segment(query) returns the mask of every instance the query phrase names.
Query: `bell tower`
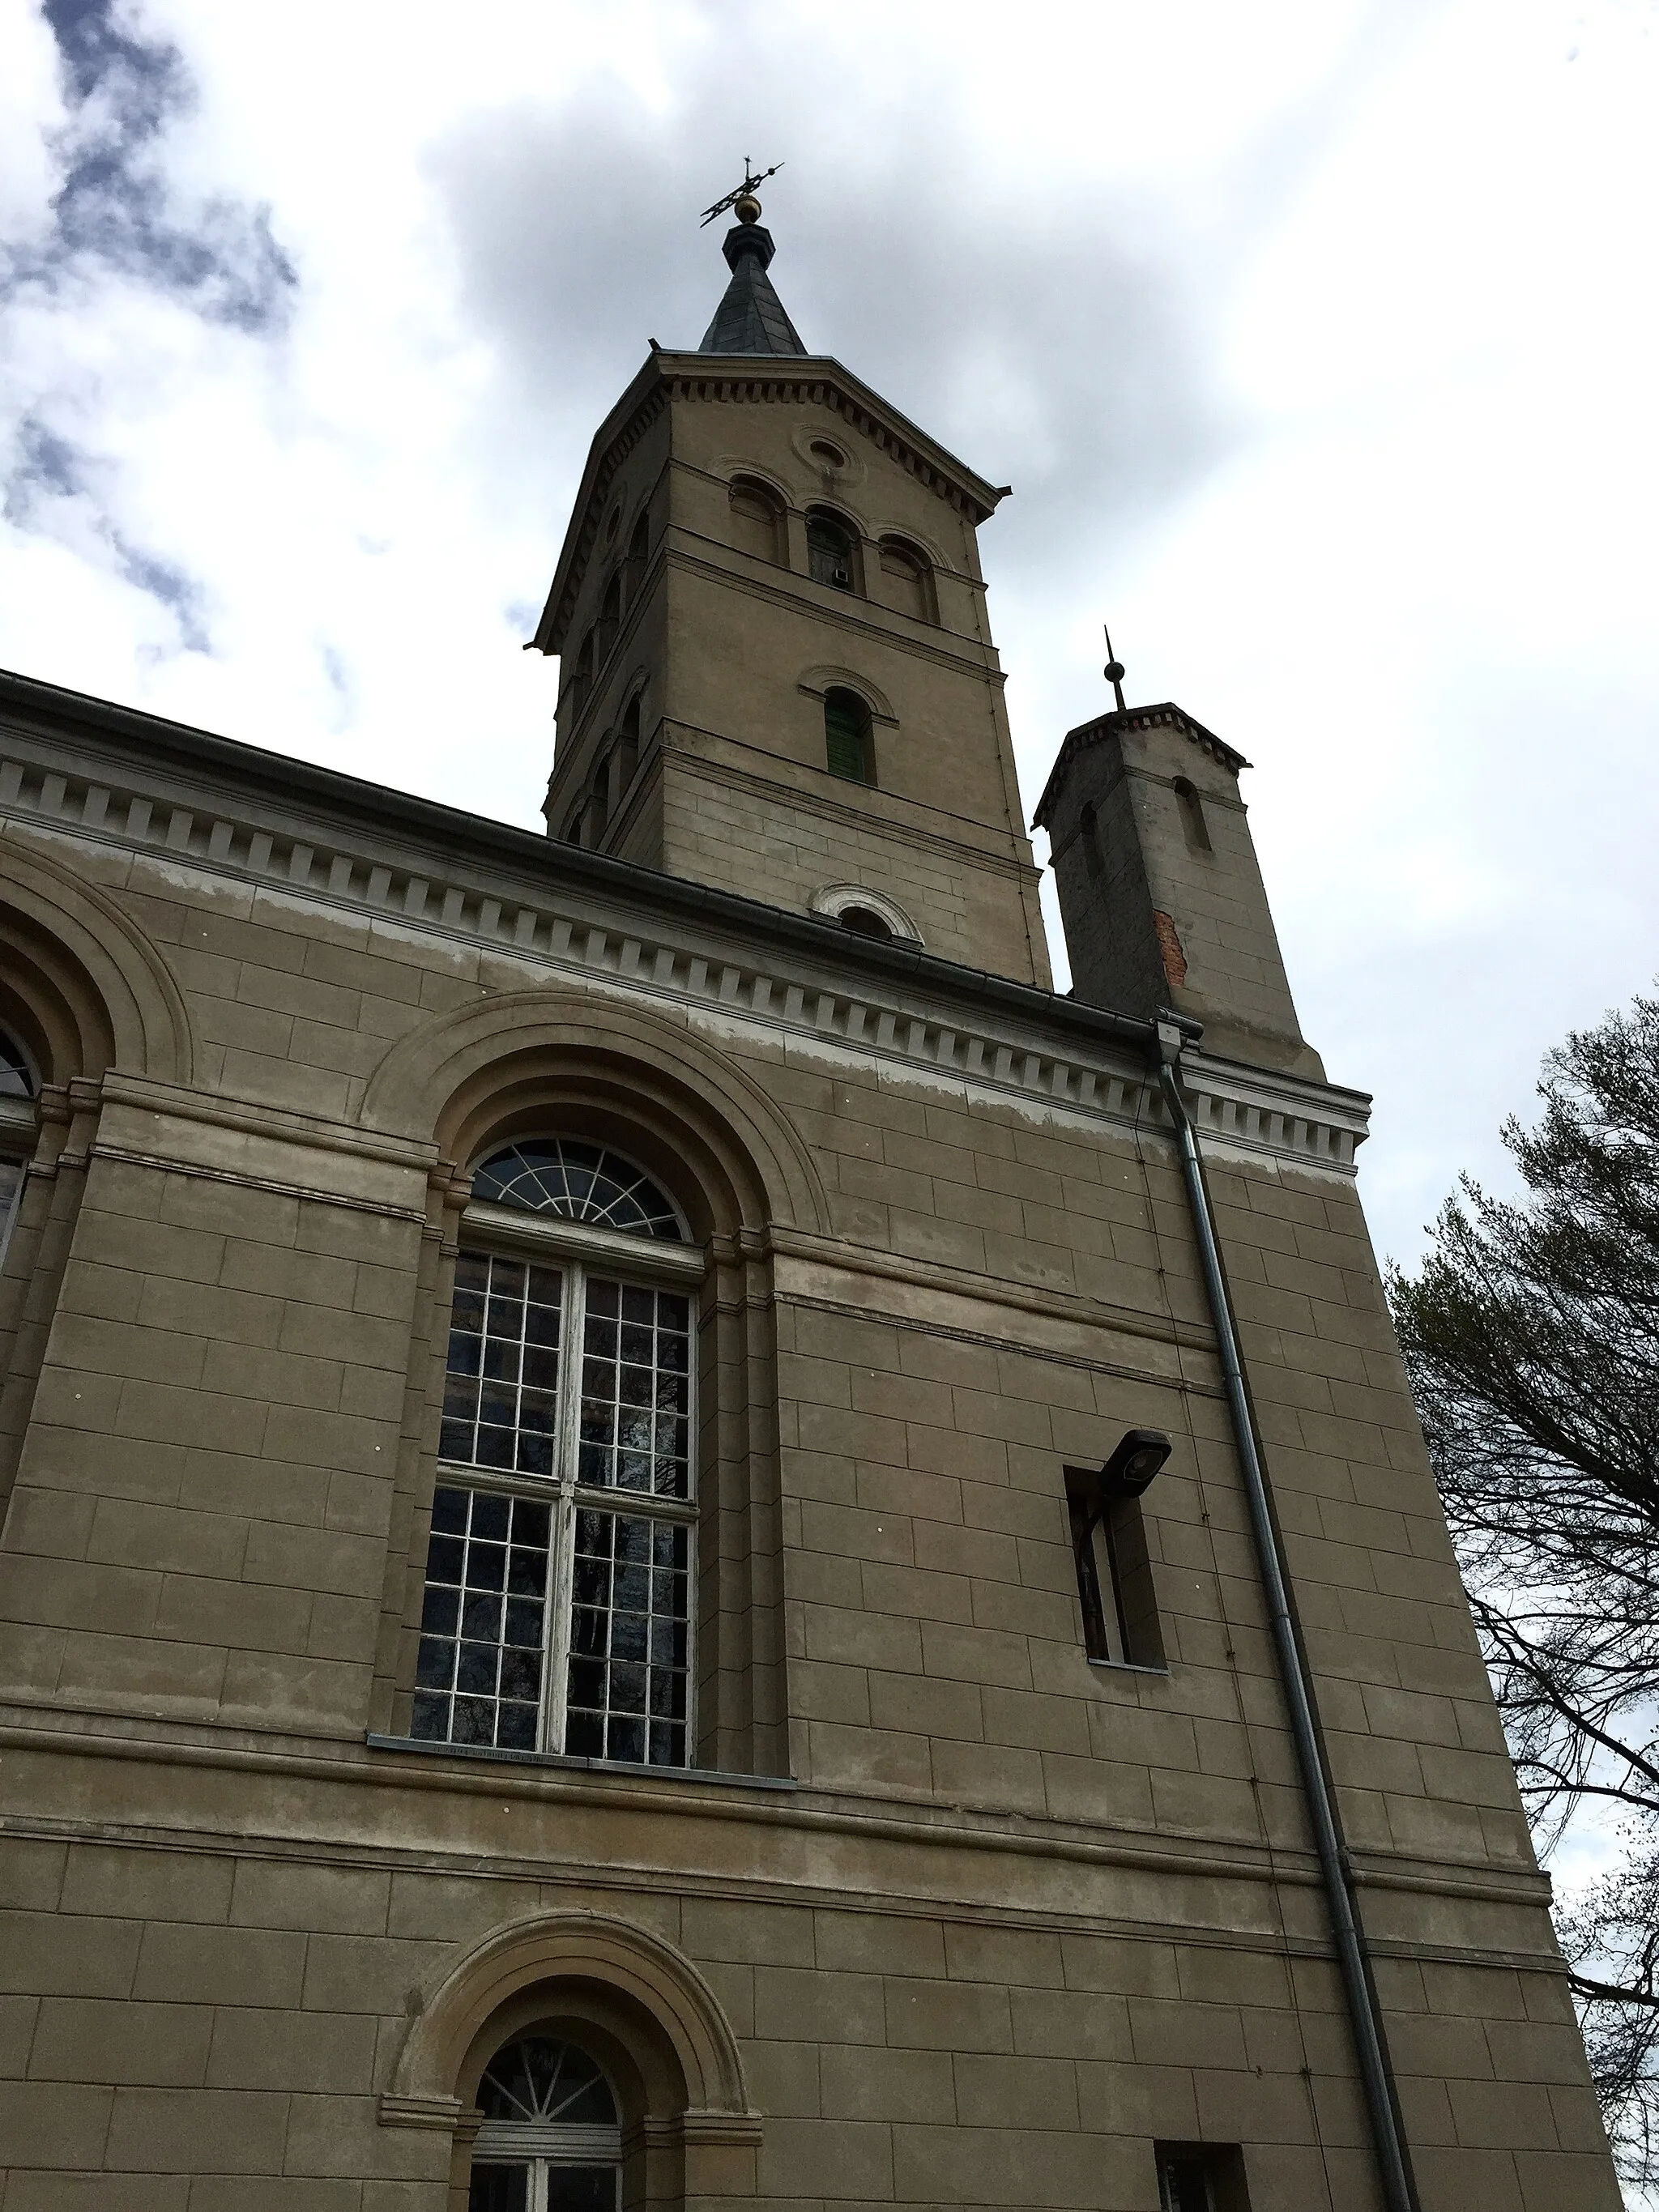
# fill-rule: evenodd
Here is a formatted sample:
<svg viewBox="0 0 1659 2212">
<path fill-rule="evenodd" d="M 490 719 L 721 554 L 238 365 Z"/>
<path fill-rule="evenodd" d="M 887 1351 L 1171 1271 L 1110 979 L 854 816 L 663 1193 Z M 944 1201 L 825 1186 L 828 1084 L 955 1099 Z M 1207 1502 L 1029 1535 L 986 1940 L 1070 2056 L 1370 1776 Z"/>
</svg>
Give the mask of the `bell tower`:
<svg viewBox="0 0 1659 2212">
<path fill-rule="evenodd" d="M 696 350 L 653 349 L 594 439 L 534 646 L 561 659 L 554 764 L 544 808 L 550 835 L 781 907 L 823 913 L 869 934 L 909 939 L 953 961 L 1048 988 L 1049 969 L 975 538 L 1003 495 L 830 357 L 808 353 L 770 282 L 774 245 L 751 190 L 743 191 L 722 247 L 731 277 L 707 332 Z"/>
</svg>

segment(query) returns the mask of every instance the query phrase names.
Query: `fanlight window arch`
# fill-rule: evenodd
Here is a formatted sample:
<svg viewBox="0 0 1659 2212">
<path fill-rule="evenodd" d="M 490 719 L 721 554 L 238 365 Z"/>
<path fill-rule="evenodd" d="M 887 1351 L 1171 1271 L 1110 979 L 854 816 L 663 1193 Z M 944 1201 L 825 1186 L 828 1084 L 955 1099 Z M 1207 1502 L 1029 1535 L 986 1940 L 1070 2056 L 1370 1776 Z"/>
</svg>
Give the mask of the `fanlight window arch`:
<svg viewBox="0 0 1659 2212">
<path fill-rule="evenodd" d="M 617 2103 L 611 2084 L 596 2062 L 581 2048 L 544 2033 L 530 2033 L 507 2044 L 487 2065 L 477 2092 L 477 2104 L 484 2117 L 473 2148 L 468 2212 L 616 2212 L 620 2180 L 621 2132 Z"/>
<path fill-rule="evenodd" d="M 455 1268 L 439 1450 L 411 1711 L 413 1736 L 430 1742 L 654 1765 L 684 1765 L 692 1743 L 690 1642 L 696 1517 L 695 1291 L 703 1264 L 666 1192 L 627 1157 L 603 1145 L 556 1135 L 523 1139 L 494 1151 L 478 1168 Z"/>
<path fill-rule="evenodd" d="M 659 1186 L 632 1163 L 610 1148 L 556 1137 L 512 1144 L 492 1154 L 474 1173 L 473 1194 L 476 1199 L 672 1243 L 684 1241 L 684 1232 L 677 1208 Z"/>
<path fill-rule="evenodd" d="M 0 1259 L 3 1257 L 21 1193 L 25 1171 L 24 1160 L 33 1144 L 33 1114 L 25 1103 L 33 1100 L 37 1087 L 33 1070 L 19 1042 L 0 1028 Z"/>
<path fill-rule="evenodd" d="M 30 1065 L 20 1045 L 5 1030 L 0 1028 L 0 1097 L 31 1098 L 35 1095 L 35 1082 Z"/>
</svg>

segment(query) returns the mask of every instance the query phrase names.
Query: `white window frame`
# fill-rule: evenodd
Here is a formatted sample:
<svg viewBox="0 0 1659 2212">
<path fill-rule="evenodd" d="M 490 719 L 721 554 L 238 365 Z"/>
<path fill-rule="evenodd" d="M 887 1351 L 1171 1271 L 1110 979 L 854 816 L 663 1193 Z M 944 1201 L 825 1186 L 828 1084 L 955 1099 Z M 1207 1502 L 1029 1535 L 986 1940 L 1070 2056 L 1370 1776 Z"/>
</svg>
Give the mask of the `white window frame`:
<svg viewBox="0 0 1659 2212">
<path fill-rule="evenodd" d="M 562 1273 L 559 1359 L 560 1392 L 553 1474 L 548 1477 L 489 1468 L 439 1456 L 435 1486 L 530 1499 L 550 1507 L 551 1527 L 536 1751 L 543 1755 L 594 1756 L 562 1751 L 567 1731 L 577 1516 L 583 1510 L 684 1528 L 687 1533 L 684 1753 L 682 1768 L 696 1764 L 698 1620 L 697 1538 L 699 1521 L 699 1318 L 696 1297 L 706 1276 L 706 1259 L 700 1247 L 582 1224 L 562 1217 L 475 1200 L 463 1211 L 459 1243 L 464 1251 L 558 1267 Z M 684 1295 L 688 1302 L 687 1495 L 682 1501 L 580 1482 L 578 1479 L 584 1322 L 587 1279 L 592 1276 Z M 514 1755 L 507 1747 L 465 1746 L 450 1742 L 447 1748 Z M 678 1771 L 647 1759 L 640 1766 Z"/>
</svg>

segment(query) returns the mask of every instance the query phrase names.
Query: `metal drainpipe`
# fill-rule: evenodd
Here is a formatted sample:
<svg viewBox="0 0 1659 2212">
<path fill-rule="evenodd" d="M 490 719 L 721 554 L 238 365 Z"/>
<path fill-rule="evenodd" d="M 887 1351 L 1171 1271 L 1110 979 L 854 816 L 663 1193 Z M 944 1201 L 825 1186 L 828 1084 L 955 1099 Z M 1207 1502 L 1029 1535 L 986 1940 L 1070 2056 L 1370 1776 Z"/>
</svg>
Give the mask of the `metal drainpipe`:
<svg viewBox="0 0 1659 2212">
<path fill-rule="evenodd" d="M 1249 1405 L 1197 1140 L 1180 1089 L 1178 1071 L 1182 1037 L 1174 1024 L 1159 1023 L 1158 1070 L 1161 1088 L 1174 1121 L 1254 1534 L 1304 1793 L 1307 1799 L 1388 2211 L 1419 2212 L 1383 2058 L 1382 2025 L 1367 1973 L 1346 1861 L 1320 1751 L 1310 1679 L 1290 1611 L 1285 1572 Z"/>
</svg>

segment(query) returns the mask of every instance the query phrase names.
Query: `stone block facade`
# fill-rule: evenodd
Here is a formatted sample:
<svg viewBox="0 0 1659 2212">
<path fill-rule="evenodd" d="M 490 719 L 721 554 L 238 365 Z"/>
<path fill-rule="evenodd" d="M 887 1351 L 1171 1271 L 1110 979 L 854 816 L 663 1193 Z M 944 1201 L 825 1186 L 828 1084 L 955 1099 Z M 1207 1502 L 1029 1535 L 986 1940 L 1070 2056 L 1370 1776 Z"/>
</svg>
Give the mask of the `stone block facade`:
<svg viewBox="0 0 1659 2212">
<path fill-rule="evenodd" d="M 1027 988 L 13 679 L 0 699 L 0 1018 L 37 1078 L 0 1133 L 29 1167 L 0 1273 L 0 2142 L 5 2212 L 116 2206 L 161 2212 L 434 2212 L 466 2204 L 490 2054 L 536 2022 L 592 2050 L 615 2087 L 623 2203 L 1158 2209 L 1159 2146 L 1210 2159 L 1217 2212 L 1364 2212 L 1382 2199 L 1172 1132 L 1135 1024 Z M 1423 2212 L 1591 2212 L 1618 2202 L 1534 1863 L 1354 1194 L 1364 1101 L 1312 1078 L 1188 1052 L 1186 1071 Z M 473 1173 L 499 1144 L 557 1136 L 614 1146 L 667 1191 L 685 1224 L 675 1264 L 696 1319 L 694 1493 L 690 1751 L 684 1765 L 431 1741 L 412 1722 L 457 1254 L 484 1237 Z M 1167 1431 L 1173 1451 L 1140 1507 L 1164 1659 L 1156 1668 L 1090 1660 L 1064 1471 L 1098 1466 L 1130 1427 Z"/>
</svg>

